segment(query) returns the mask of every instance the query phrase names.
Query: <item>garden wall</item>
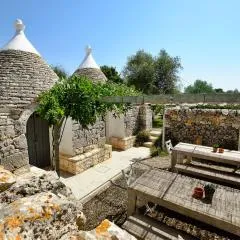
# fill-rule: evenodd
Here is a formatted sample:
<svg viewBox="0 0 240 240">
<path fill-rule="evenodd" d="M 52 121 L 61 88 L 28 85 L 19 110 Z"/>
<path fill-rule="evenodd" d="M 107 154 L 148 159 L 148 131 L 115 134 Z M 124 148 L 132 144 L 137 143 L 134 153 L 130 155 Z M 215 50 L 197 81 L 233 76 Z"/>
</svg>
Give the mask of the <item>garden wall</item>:
<svg viewBox="0 0 240 240">
<path fill-rule="evenodd" d="M 129 110 L 127 111 L 125 115 L 118 119 L 113 121 L 109 121 L 113 124 L 119 124 L 115 128 L 117 127 L 119 130 L 109 136 L 109 142 L 113 147 L 114 148 L 121 150 L 125 150 L 134 146 L 135 140 L 135 135 L 141 130 L 151 130 L 152 126 L 152 111 L 149 105 L 145 104 L 144 105 L 138 106 L 134 106 Z M 118 131 L 122 131 L 121 133 Z"/>
<path fill-rule="evenodd" d="M 92 150 L 98 147 L 103 147 L 106 141 L 105 126 L 105 122 L 101 120 L 98 120 L 94 125 L 90 125 L 89 124 L 88 129 L 84 129 L 79 123 L 73 121 L 73 134 L 72 138 L 73 144 L 73 149 L 74 155 L 81 154 Z"/>
<path fill-rule="evenodd" d="M 199 109 L 181 108 L 183 109 L 176 108 L 166 109 L 165 116 L 166 121 L 165 130 L 165 140 L 171 139 L 173 145 L 177 144 L 178 142 L 182 142 L 200 144 L 208 146 L 212 146 L 214 144 L 222 144 L 224 148 L 235 150 L 239 149 L 238 148 L 239 135 L 240 117 L 240 110 L 216 109 Z"/>
</svg>

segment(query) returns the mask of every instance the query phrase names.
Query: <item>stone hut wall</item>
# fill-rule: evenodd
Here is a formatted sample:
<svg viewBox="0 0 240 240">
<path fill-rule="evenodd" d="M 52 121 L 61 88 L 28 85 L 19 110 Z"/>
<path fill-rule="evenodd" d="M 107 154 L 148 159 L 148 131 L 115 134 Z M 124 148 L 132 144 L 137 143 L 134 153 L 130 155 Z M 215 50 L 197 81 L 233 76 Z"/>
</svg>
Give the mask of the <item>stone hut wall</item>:
<svg viewBox="0 0 240 240">
<path fill-rule="evenodd" d="M 103 147 L 106 141 L 105 126 L 105 122 L 101 120 L 99 120 L 93 125 L 88 127 L 88 129 L 84 129 L 79 123 L 75 122 L 73 122 L 73 140 L 72 138 L 73 144 L 73 153 L 76 155 L 84 153 L 92 150 L 99 147 Z"/>
<path fill-rule="evenodd" d="M 43 59 L 36 54 L 17 50 L 7 50 L 5 51 L 0 51 L 0 164 L 4 165 L 7 169 L 16 173 L 28 169 L 29 165 L 27 141 L 25 134 L 26 134 L 26 128 L 27 120 L 34 111 L 36 106 L 34 103 L 36 98 L 41 92 L 50 88 L 58 78 L 48 65 L 44 61 Z"/>
<path fill-rule="evenodd" d="M 190 109 L 186 108 L 182 109 L 173 108 L 171 109 L 167 109 L 165 115 L 166 121 L 165 138 L 166 140 L 171 139 L 173 146 L 179 142 L 196 143 L 208 146 L 212 146 L 214 144 L 221 144 L 227 149 L 237 150 L 238 148 L 239 135 L 240 119 L 240 110 L 214 109 Z"/>
<path fill-rule="evenodd" d="M 25 171 L 29 169 L 28 155 L 28 151 L 27 140 L 25 135 L 26 131 L 26 122 L 32 111 L 30 110 L 23 112 L 15 110 L 10 110 L 7 114 L 7 110 L 0 109 L 0 164 L 4 166 L 7 169 L 16 173 L 17 174 Z"/>
</svg>

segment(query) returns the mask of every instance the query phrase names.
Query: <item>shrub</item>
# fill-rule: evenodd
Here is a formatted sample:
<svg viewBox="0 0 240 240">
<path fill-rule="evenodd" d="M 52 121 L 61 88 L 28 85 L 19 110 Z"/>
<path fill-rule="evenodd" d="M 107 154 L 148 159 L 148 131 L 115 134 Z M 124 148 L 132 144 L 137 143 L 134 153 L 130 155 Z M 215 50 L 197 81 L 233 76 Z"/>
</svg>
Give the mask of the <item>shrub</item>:
<svg viewBox="0 0 240 240">
<path fill-rule="evenodd" d="M 158 151 L 159 149 L 157 147 L 153 146 L 150 148 L 150 153 L 151 157 L 159 156 L 157 155 L 159 154 Z"/>
<path fill-rule="evenodd" d="M 168 151 L 167 153 L 164 149 L 163 151 L 162 148 L 154 146 L 153 145 L 150 149 L 150 153 L 151 157 L 159 156 L 161 157 L 168 156 Z"/>
<path fill-rule="evenodd" d="M 151 105 L 151 108 L 155 115 L 163 115 L 164 109 L 164 105 L 158 104 L 154 105 Z"/>
<path fill-rule="evenodd" d="M 162 135 L 160 135 L 154 143 L 155 144 L 151 147 L 150 152 L 150 153 L 152 157 L 157 156 L 163 157 L 168 155 L 168 151 L 167 153 L 165 149 L 162 149 Z"/>
<path fill-rule="evenodd" d="M 135 145 L 138 146 L 142 146 L 144 142 L 148 142 L 150 139 L 150 134 L 149 132 L 144 130 L 145 131 L 140 131 L 136 136 Z"/>
<path fill-rule="evenodd" d="M 161 128 L 163 125 L 163 120 L 160 118 L 155 118 L 153 121 L 153 127 L 156 128 Z"/>
</svg>

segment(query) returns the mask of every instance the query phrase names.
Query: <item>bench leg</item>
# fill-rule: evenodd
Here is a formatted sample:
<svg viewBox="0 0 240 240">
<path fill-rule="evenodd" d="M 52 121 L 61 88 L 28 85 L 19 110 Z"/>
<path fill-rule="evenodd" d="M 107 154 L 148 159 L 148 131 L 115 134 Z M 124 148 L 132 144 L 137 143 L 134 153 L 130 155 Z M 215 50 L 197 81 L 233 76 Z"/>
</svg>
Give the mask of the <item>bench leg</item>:
<svg viewBox="0 0 240 240">
<path fill-rule="evenodd" d="M 177 163 L 183 164 L 184 156 L 182 154 L 178 154 L 177 159 Z"/>
<path fill-rule="evenodd" d="M 128 189 L 128 206 L 127 213 L 128 217 L 134 214 L 134 213 L 136 209 L 136 203 L 137 197 L 133 190 Z"/>
<path fill-rule="evenodd" d="M 171 159 L 171 170 L 174 171 L 176 163 L 177 163 L 177 153 L 173 151 L 172 150 Z"/>
</svg>

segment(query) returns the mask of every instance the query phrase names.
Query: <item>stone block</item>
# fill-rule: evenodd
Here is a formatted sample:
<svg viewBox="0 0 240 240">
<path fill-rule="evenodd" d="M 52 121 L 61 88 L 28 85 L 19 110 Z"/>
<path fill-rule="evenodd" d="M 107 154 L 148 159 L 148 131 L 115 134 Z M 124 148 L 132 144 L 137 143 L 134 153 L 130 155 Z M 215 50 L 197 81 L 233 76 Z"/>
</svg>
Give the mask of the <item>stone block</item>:
<svg viewBox="0 0 240 240">
<path fill-rule="evenodd" d="M 27 152 L 17 152 L 19 153 L 15 153 L 9 156 L 4 157 L 1 161 L 2 165 L 8 170 L 13 172 L 19 168 L 20 168 L 28 164 L 28 156 Z"/>
<path fill-rule="evenodd" d="M 62 160 L 62 164 L 60 164 L 60 168 L 65 171 L 69 172 L 73 174 L 77 174 L 84 171 L 93 166 L 110 158 L 111 158 L 112 150 L 112 146 L 110 145 L 105 145 L 104 148 L 93 149 L 92 151 L 72 157 L 68 157 L 62 158 L 60 159 L 60 163 Z M 67 164 L 69 165 L 65 166 L 65 162 L 69 163 Z"/>
<path fill-rule="evenodd" d="M 0 192 L 4 191 L 10 187 L 10 186 L 16 182 L 16 176 L 9 171 L 5 169 L 4 168 L 4 167 L 0 165 Z"/>
<path fill-rule="evenodd" d="M 27 140 L 25 134 L 21 134 L 20 136 L 13 139 L 13 141 L 15 148 L 22 149 L 27 149 L 28 145 L 27 147 Z"/>
</svg>

